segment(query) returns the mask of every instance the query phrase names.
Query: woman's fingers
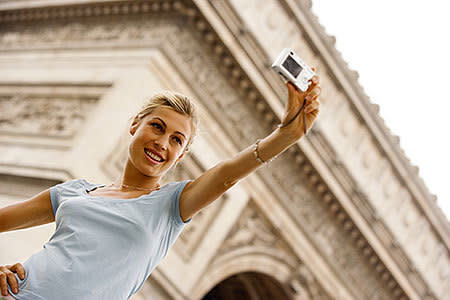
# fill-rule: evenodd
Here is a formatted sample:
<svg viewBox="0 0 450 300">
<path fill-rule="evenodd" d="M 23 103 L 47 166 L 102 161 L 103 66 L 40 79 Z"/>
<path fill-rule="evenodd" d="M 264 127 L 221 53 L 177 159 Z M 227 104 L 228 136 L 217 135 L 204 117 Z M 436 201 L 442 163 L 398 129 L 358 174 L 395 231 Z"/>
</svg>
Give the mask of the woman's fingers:
<svg viewBox="0 0 450 300">
<path fill-rule="evenodd" d="M 10 272 L 7 274 L 8 280 L 8 282 L 11 289 L 14 293 L 18 293 L 18 283 L 16 278 L 14 274 L 15 273 Z"/>
<path fill-rule="evenodd" d="M 8 295 L 8 283 L 13 293 L 18 293 L 18 282 L 13 272 L 19 273 L 18 274 L 19 278 L 23 280 L 25 277 L 25 271 L 23 267 L 20 263 L 18 263 L 12 266 L 10 265 L 4 266 L 0 266 L 0 287 L 1 293 L 4 297 Z"/>
<path fill-rule="evenodd" d="M 10 270 L 17 273 L 20 279 L 24 280 L 25 278 L 25 271 L 22 264 L 21 263 L 17 263 L 10 268 L 8 269 Z"/>
<path fill-rule="evenodd" d="M 307 105 L 312 102 L 316 99 L 317 99 L 321 92 L 321 88 L 320 86 L 316 86 L 313 90 L 310 91 L 306 97 L 306 105 Z"/>
<path fill-rule="evenodd" d="M 317 98 L 316 100 L 312 102 L 308 105 L 306 107 L 305 112 L 308 113 L 312 112 L 313 111 L 318 109 L 320 105 L 320 103 Z"/>
<path fill-rule="evenodd" d="M 310 80 L 311 82 L 306 92 L 304 93 L 308 93 L 307 94 L 317 86 L 320 84 L 320 77 L 318 75 L 314 75 Z"/>
<path fill-rule="evenodd" d="M 10 272 L 6 267 L 2 266 L 0 266 L 0 285 L 1 293 L 3 296 L 7 296 L 9 295 L 7 285 L 8 285 L 7 281 L 8 275 L 7 277 L 8 272 Z"/>
</svg>

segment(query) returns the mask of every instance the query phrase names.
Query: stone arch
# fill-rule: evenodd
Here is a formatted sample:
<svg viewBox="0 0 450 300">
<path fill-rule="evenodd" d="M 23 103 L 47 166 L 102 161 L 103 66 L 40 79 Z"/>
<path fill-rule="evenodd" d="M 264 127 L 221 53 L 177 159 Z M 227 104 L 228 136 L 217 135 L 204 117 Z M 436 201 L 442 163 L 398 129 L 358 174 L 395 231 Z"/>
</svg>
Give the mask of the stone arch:
<svg viewBox="0 0 450 300">
<path fill-rule="evenodd" d="M 261 300 L 284 299 L 292 299 L 292 297 L 284 286 L 272 277 L 265 274 L 254 272 L 246 272 L 244 273 L 239 273 L 227 278 L 217 285 L 202 298 L 202 300 L 217 300 L 224 299 L 247 300 Z"/>
<path fill-rule="evenodd" d="M 221 283 L 234 276 L 241 274 L 257 274 L 258 278 L 262 279 L 266 276 L 270 277 L 273 281 L 278 283 L 284 290 L 288 294 L 285 287 L 289 281 L 292 272 L 288 264 L 280 259 L 264 253 L 249 253 L 242 255 L 242 251 L 236 250 L 228 253 L 212 264 L 202 277 L 200 281 L 196 286 L 192 299 L 202 299 L 208 292 Z"/>
</svg>

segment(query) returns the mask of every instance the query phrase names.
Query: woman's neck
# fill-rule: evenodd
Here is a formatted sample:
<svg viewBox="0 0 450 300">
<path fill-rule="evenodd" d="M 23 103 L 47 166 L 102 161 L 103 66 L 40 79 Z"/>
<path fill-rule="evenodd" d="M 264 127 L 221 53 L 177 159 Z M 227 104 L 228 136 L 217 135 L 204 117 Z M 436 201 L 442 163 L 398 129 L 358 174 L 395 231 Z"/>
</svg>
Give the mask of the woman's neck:
<svg viewBox="0 0 450 300">
<path fill-rule="evenodd" d="M 128 159 L 126 165 L 120 177 L 114 181 L 114 185 L 123 189 L 129 189 L 133 187 L 137 190 L 150 190 L 158 188 L 161 176 L 147 176 L 143 174 L 133 166 L 131 162 Z"/>
</svg>

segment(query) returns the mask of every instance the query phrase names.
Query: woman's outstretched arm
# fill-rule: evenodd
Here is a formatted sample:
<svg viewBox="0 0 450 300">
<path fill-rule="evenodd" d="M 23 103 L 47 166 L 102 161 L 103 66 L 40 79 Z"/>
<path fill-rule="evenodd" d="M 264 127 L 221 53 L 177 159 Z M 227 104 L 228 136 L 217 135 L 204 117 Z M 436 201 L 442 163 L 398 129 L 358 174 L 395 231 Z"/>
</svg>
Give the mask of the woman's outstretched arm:
<svg viewBox="0 0 450 300">
<path fill-rule="evenodd" d="M 47 189 L 42 192 L 25 201 L 20 202 L 1 208 L 0 209 L 0 233 L 15 230 L 22 229 L 45 224 L 55 221 L 51 202 L 49 189 Z"/>
<path fill-rule="evenodd" d="M 318 99 L 320 92 L 319 76 L 314 76 L 311 85 L 305 93 L 298 90 L 291 84 L 287 82 L 288 94 L 288 101 L 283 119 L 281 124 L 286 126 L 279 127 L 269 135 L 260 141 L 255 152 L 255 143 L 231 158 L 218 164 L 204 173 L 185 187 L 180 197 L 180 215 L 184 221 L 188 220 L 192 216 L 201 209 L 209 204 L 218 198 L 238 181 L 251 173 L 263 164 L 262 161 L 266 162 L 278 155 L 297 142 L 304 134 L 304 122 L 306 119 L 306 128 L 310 129 L 319 112 L 319 103 Z M 304 110 L 301 114 L 297 114 L 301 108 L 305 98 L 306 100 Z"/>
</svg>

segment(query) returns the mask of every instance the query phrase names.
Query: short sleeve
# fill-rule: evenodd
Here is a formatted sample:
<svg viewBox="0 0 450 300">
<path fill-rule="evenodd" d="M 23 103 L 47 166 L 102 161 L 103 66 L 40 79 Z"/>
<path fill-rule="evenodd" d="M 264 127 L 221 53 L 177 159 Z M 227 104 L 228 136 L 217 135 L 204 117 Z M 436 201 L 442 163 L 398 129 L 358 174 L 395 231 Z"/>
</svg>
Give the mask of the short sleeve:
<svg viewBox="0 0 450 300">
<path fill-rule="evenodd" d="M 50 188 L 50 195 L 52 206 L 53 212 L 55 216 L 58 208 L 61 204 L 63 202 L 71 197 L 79 196 L 86 188 L 90 188 L 95 185 L 91 184 L 84 179 L 74 179 L 72 180 L 58 184 Z"/>
<path fill-rule="evenodd" d="M 186 181 L 177 182 L 176 185 L 175 192 L 172 204 L 172 216 L 174 217 L 174 221 L 177 226 L 183 226 L 191 221 L 192 217 L 185 222 L 183 222 L 183 221 L 180 214 L 180 196 L 185 187 L 191 180 L 184 180 Z"/>
</svg>

